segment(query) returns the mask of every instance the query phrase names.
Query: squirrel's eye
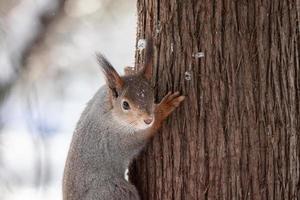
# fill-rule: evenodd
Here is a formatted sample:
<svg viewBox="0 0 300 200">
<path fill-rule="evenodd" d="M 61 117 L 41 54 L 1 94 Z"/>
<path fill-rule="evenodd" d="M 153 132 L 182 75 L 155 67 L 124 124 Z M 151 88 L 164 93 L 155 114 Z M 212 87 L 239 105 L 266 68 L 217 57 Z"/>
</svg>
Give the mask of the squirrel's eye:
<svg viewBox="0 0 300 200">
<path fill-rule="evenodd" d="M 122 106 L 124 110 L 129 110 L 130 108 L 130 106 L 128 102 L 127 101 L 123 101 Z"/>
</svg>

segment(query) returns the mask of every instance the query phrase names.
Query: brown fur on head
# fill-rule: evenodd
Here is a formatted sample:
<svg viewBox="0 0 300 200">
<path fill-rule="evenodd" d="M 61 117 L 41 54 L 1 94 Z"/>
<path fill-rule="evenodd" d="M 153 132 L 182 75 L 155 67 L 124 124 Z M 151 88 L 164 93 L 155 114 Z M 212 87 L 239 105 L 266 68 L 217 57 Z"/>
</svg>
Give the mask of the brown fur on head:
<svg viewBox="0 0 300 200">
<path fill-rule="evenodd" d="M 134 129 L 142 129 L 149 128 L 153 124 L 154 118 L 154 92 L 150 82 L 152 75 L 152 44 L 151 39 L 147 44 L 146 52 L 145 65 L 143 69 L 139 72 L 137 74 L 133 74 L 121 77 L 107 60 L 105 57 L 100 54 L 98 56 L 98 61 L 104 73 L 108 87 L 110 91 L 109 93 L 111 97 L 112 111 L 113 115 L 117 121 L 124 125 Z"/>
</svg>

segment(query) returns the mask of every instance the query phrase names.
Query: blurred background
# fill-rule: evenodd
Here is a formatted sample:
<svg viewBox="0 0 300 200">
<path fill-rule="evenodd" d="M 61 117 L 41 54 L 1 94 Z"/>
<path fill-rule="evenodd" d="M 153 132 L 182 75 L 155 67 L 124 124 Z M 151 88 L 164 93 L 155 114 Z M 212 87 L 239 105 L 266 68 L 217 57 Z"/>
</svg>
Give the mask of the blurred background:
<svg viewBox="0 0 300 200">
<path fill-rule="evenodd" d="M 96 61 L 95 52 L 102 52 L 122 74 L 124 66 L 133 66 L 136 36 L 136 8 L 135 1 L 129 0 L 116 1 L 104 0 L 0 0 L 0 200 L 35 200 L 39 199 L 48 200 L 62 199 L 62 177 L 64 165 L 71 137 L 76 123 L 87 102 L 101 85 L 105 83 Z"/>
</svg>

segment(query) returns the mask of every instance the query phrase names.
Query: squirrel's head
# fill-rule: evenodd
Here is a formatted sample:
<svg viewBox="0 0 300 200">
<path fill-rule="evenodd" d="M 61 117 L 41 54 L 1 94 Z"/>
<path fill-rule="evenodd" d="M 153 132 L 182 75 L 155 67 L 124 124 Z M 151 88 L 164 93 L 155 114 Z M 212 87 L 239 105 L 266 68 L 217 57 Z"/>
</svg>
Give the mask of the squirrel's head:
<svg viewBox="0 0 300 200">
<path fill-rule="evenodd" d="M 142 70 L 135 74 L 120 76 L 117 72 L 104 56 L 98 53 L 98 61 L 106 78 L 106 82 L 109 89 L 110 100 L 112 107 L 112 111 L 114 118 L 124 125 L 134 129 L 144 129 L 148 128 L 153 124 L 154 118 L 154 91 L 151 85 L 152 71 L 152 47 L 149 48 L 150 44 L 152 46 L 151 40 L 147 45 L 146 52 L 145 65 Z"/>
</svg>

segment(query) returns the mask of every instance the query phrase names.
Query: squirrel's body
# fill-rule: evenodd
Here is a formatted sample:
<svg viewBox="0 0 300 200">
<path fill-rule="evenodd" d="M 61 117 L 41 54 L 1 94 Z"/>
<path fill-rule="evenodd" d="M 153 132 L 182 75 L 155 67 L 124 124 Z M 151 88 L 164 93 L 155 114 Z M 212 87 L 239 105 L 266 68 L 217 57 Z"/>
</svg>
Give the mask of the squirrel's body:
<svg viewBox="0 0 300 200">
<path fill-rule="evenodd" d="M 108 88 L 104 85 L 89 102 L 78 123 L 71 144 L 67 161 L 64 180 L 65 199 L 96 199 L 96 195 L 102 199 L 111 199 L 103 197 L 108 195 L 119 194 L 115 199 L 138 199 L 136 188 L 124 179 L 124 173 L 129 163 L 132 159 L 139 151 L 145 145 L 145 141 L 135 141 L 135 134 L 139 134 L 133 130 L 127 130 L 126 127 L 116 122 L 112 115 L 109 101 Z M 132 147 L 125 146 L 130 139 Z M 93 119 L 100 119 L 96 121 Z"/>
<path fill-rule="evenodd" d="M 99 89 L 95 95 L 89 102 L 81 116 L 73 136 L 64 172 L 63 189 L 63 200 L 138 200 L 139 196 L 137 190 L 132 184 L 125 180 L 125 171 L 132 160 L 140 151 L 161 125 L 163 120 L 172 113 L 184 98 L 177 91 L 174 94 L 168 93 L 159 104 L 154 104 L 154 92 L 150 82 L 152 71 L 151 59 L 152 53 L 151 48 L 147 48 L 145 66 L 143 70 L 137 74 L 120 77 L 108 61 L 101 55 L 98 56 L 98 60 L 106 77 L 107 84 Z"/>
</svg>

